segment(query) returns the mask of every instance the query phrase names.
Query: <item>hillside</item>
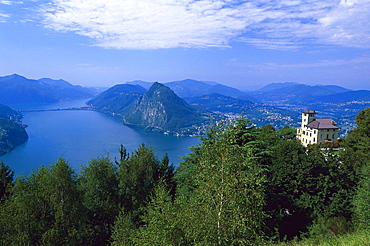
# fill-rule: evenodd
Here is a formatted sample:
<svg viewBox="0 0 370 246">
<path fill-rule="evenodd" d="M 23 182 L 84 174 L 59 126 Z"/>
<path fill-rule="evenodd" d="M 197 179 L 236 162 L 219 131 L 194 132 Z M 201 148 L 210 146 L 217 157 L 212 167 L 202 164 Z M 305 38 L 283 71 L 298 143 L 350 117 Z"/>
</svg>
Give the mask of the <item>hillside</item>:
<svg viewBox="0 0 370 246">
<path fill-rule="evenodd" d="M 262 102 L 268 104 L 274 104 L 283 102 L 292 104 L 312 102 L 313 98 L 318 97 L 322 97 L 339 93 L 351 91 L 345 88 L 333 85 L 317 85 L 313 86 L 309 85 L 292 83 L 274 83 L 276 84 L 271 84 L 264 87 L 259 90 L 248 93 L 253 97 Z"/>
<path fill-rule="evenodd" d="M 168 87 L 176 93 L 179 97 L 183 98 L 196 97 L 210 94 L 215 93 L 236 98 L 241 98 L 253 101 L 257 101 L 246 93 L 239 90 L 235 88 L 214 82 L 207 82 L 190 79 L 186 79 L 184 80 L 162 83 Z M 147 89 L 154 83 L 152 82 L 146 82 L 138 80 L 134 81 L 126 82 L 128 84 L 139 85 Z"/>
<path fill-rule="evenodd" d="M 0 105 L 0 155 L 6 154 L 12 150 L 18 145 L 22 144 L 28 140 L 28 135 L 20 121 L 22 116 L 19 112 L 15 111 L 8 107 L 4 105 Z"/>
<path fill-rule="evenodd" d="M 148 130 L 151 130 L 181 134 L 192 134 L 198 131 L 200 126 L 207 120 L 198 109 L 191 106 L 184 100 L 179 97 L 168 87 L 156 82 L 150 88 L 145 94 L 137 98 L 125 115 L 123 120 L 125 124 L 131 125 L 144 128 Z"/>
<path fill-rule="evenodd" d="M 247 119 L 251 119 L 254 124 L 261 126 L 268 124 L 270 124 L 277 128 L 281 128 L 287 126 L 296 127 L 296 119 L 298 119 L 299 115 L 298 113 L 282 109 L 275 108 L 245 100 L 235 98 L 226 96 L 219 94 L 215 93 L 198 97 L 186 98 L 186 100 L 189 104 L 214 112 L 220 113 L 229 117 L 238 115 L 243 113 Z"/>
<path fill-rule="evenodd" d="M 124 84 L 120 84 L 112 87 L 96 96 L 87 102 L 87 104 L 92 106 L 96 108 L 101 111 L 118 114 L 124 114 L 127 110 L 129 105 L 135 101 L 138 97 L 146 92 L 146 89 L 138 85 Z"/>
<path fill-rule="evenodd" d="M 35 103 L 49 103 L 71 99 L 89 98 L 93 96 L 91 91 L 89 89 L 73 85 L 63 80 L 56 80 L 45 78 L 37 80 L 31 79 L 15 74 L 7 76 L 0 77 L 0 104 L 12 104 Z"/>
</svg>

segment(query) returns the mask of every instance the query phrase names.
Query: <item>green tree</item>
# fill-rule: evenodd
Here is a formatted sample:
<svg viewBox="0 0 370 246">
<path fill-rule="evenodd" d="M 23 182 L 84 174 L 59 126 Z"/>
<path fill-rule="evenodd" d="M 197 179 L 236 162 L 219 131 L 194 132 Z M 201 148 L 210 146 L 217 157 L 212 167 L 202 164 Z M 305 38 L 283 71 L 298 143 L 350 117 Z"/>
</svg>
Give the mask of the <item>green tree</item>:
<svg viewBox="0 0 370 246">
<path fill-rule="evenodd" d="M 121 147 L 121 155 L 118 174 L 120 199 L 121 200 L 122 208 L 115 222 L 112 238 L 114 240 L 113 245 L 129 245 L 133 244 L 132 239 L 136 230 L 145 223 L 142 219 L 143 212 L 150 199 L 154 188 L 159 180 L 163 180 L 166 184 L 171 192 L 174 192 L 174 188 L 173 173 L 174 169 L 173 165 L 169 165 L 169 159 L 166 154 L 160 162 L 157 157 L 152 148 L 148 148 L 143 144 L 129 156 L 125 151 L 125 149 Z"/>
<path fill-rule="evenodd" d="M 90 231 L 89 243 L 93 245 L 108 245 L 111 237 L 112 228 L 115 218 L 118 214 L 119 210 L 118 189 L 117 167 L 106 157 L 96 159 L 92 159 L 86 167 L 82 167 L 79 177 L 79 189 L 82 195 L 83 204 L 87 209 L 87 218 Z"/>
<path fill-rule="evenodd" d="M 140 207 L 144 206 L 147 201 L 148 197 L 152 190 L 154 186 L 155 182 L 155 176 L 157 172 L 159 166 L 159 162 L 157 157 L 154 152 L 153 148 L 149 148 L 142 144 L 137 150 L 133 152 L 131 156 L 127 159 L 122 159 L 119 167 L 119 171 L 118 175 L 119 179 L 119 186 L 123 204 L 125 211 L 137 211 Z"/>
<path fill-rule="evenodd" d="M 344 145 L 345 149 L 344 154 L 344 162 L 349 164 L 352 163 L 355 168 L 358 180 L 358 185 L 353 203 L 354 207 L 354 218 L 357 226 L 361 228 L 370 228 L 370 217 L 368 213 L 370 206 L 369 207 L 370 201 L 369 197 L 370 191 L 370 121 L 370 108 L 367 108 L 361 111 L 356 117 L 357 127 L 350 132 L 345 140 Z"/>
<path fill-rule="evenodd" d="M 349 222 L 352 214 L 351 209 L 351 202 L 356 184 L 355 179 L 355 173 L 352 165 L 342 162 L 339 155 L 329 150 L 322 150 L 316 145 L 305 148 L 297 141 L 287 140 L 282 139 L 276 142 L 271 148 L 271 162 L 267 169 L 268 170 L 267 201 L 266 211 L 270 215 L 267 221 L 268 235 L 292 238 L 300 235 L 301 232 L 305 232 L 314 223 L 320 223 L 329 219 L 340 217 Z M 278 232 L 277 236 L 274 231 Z"/>
<path fill-rule="evenodd" d="M 188 240 L 198 245 L 243 245 L 250 244 L 259 238 L 264 215 L 262 209 L 264 202 L 263 184 L 264 180 L 261 170 L 258 165 L 257 153 L 259 152 L 257 145 L 255 128 L 248 126 L 249 122 L 242 117 L 233 124 L 227 125 L 220 124 L 210 129 L 198 147 L 193 177 L 194 189 L 189 198 L 178 198 L 181 203 L 181 215 L 184 222 L 183 229 Z"/>
<path fill-rule="evenodd" d="M 353 203 L 354 205 L 354 219 L 358 228 L 362 228 L 369 229 L 370 227 L 370 213 L 369 215 L 370 207 L 370 166 L 368 165 L 367 165 L 362 168 L 361 177 L 354 199 Z"/>
<path fill-rule="evenodd" d="M 16 179 L 11 198 L 6 203 L 2 210 L 3 214 L 2 223 L 6 223 L 6 226 L 2 226 L 4 235 L 2 243 L 6 245 L 53 245 L 57 242 L 62 245 L 82 245 L 85 241 L 83 228 L 85 216 L 78 190 L 77 189 L 77 180 L 74 172 L 65 160 L 60 159 L 48 168 L 42 167 L 28 176 L 21 176 Z"/>
<path fill-rule="evenodd" d="M 13 185 L 14 171 L 11 169 L 1 161 L 0 162 L 0 204 L 9 197 L 10 193 L 10 190 Z"/>
<path fill-rule="evenodd" d="M 356 117 L 357 127 L 349 132 L 347 137 L 344 142 L 344 147 L 346 151 L 345 156 L 347 162 L 352 163 L 360 173 L 361 167 L 368 164 L 370 160 L 370 147 L 369 143 L 370 139 L 370 108 L 365 108 L 367 109 L 361 111 Z"/>
<path fill-rule="evenodd" d="M 181 219 L 179 215 L 178 207 L 173 201 L 173 196 L 169 193 L 171 193 L 165 180 L 161 179 L 155 187 L 154 193 L 148 205 L 144 208 L 144 212 L 142 218 L 144 225 L 142 226 L 134 233 L 133 240 L 137 245 L 172 245 L 176 246 L 183 245 L 188 245 L 185 241 L 184 232 L 180 229 L 181 225 Z"/>
</svg>

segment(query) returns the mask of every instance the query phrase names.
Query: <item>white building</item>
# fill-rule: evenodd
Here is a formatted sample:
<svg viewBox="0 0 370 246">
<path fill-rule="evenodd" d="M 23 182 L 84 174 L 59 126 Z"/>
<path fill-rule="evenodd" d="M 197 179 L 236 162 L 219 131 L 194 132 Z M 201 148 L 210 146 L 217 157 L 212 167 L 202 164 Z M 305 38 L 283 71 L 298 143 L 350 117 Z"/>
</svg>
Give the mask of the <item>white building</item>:
<svg viewBox="0 0 370 246">
<path fill-rule="evenodd" d="M 329 118 L 325 118 L 317 119 L 316 116 L 317 112 L 313 110 L 306 110 L 302 112 L 302 118 L 301 127 L 297 129 L 297 138 L 301 141 L 302 145 L 306 146 L 309 144 L 322 144 L 326 142 L 337 142 L 338 138 L 338 133 L 340 128 L 336 126 L 337 124 L 335 121 Z"/>
</svg>

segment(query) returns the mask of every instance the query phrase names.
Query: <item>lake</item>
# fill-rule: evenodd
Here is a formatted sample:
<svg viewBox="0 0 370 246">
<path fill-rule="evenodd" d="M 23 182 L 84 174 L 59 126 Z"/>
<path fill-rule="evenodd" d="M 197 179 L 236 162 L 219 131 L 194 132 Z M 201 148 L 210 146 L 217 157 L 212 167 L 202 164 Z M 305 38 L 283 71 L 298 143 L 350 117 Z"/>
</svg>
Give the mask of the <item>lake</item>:
<svg viewBox="0 0 370 246">
<path fill-rule="evenodd" d="M 77 172 L 82 165 L 87 165 L 88 161 L 94 158 L 109 155 L 112 161 L 119 156 L 118 150 L 121 144 L 126 148 L 129 153 L 133 152 L 143 143 L 147 146 L 153 146 L 155 151 L 160 159 L 163 157 L 164 153 L 168 153 L 170 158 L 170 162 L 176 165 L 181 161 L 181 157 L 190 152 L 189 147 L 199 143 L 199 138 L 195 137 L 180 137 L 154 132 L 150 132 L 126 126 L 121 123 L 120 117 L 116 117 L 95 111 L 81 110 L 65 110 L 61 111 L 23 112 L 24 119 L 21 121 L 29 126 L 26 129 L 30 139 L 24 144 L 19 146 L 14 150 L 6 155 L 0 156 L 0 160 L 11 167 L 17 175 L 21 173 L 27 174 L 31 171 L 43 165 L 47 166 L 56 161 L 60 157 L 65 158 Z M 9 105 L 14 109 L 26 110 L 39 109 L 53 109 L 85 106 L 86 100 L 80 100 L 68 101 L 45 105 Z"/>
</svg>

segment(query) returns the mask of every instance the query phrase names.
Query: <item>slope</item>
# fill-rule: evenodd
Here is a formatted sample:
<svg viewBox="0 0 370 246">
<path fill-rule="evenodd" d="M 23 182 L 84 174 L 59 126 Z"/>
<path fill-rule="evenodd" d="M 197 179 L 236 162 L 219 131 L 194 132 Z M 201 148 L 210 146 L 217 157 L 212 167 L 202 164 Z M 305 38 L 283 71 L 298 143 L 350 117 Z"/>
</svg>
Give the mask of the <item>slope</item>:
<svg viewBox="0 0 370 246">
<path fill-rule="evenodd" d="M 131 105 L 129 110 L 124 116 L 124 123 L 130 125 L 136 126 L 150 130 L 182 134 L 192 134 L 200 129 L 198 128 L 207 120 L 200 111 L 190 105 L 184 100 L 179 97 L 168 87 L 162 84 L 155 82 L 145 94 L 136 99 L 136 101 Z"/>
</svg>

